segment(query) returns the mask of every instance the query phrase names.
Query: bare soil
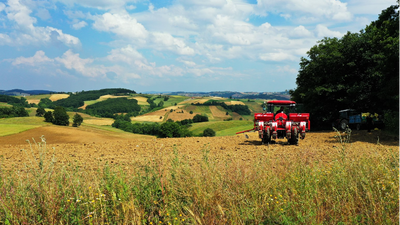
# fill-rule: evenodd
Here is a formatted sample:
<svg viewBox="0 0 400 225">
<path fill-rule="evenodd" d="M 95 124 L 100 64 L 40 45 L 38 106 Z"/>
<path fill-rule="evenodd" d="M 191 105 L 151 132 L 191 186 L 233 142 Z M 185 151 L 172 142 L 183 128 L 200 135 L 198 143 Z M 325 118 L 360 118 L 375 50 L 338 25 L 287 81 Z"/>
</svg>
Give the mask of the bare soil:
<svg viewBox="0 0 400 225">
<path fill-rule="evenodd" d="M 361 154 L 373 154 L 379 153 L 399 155 L 399 141 L 398 136 L 393 136 L 377 131 L 369 133 L 365 131 L 354 131 L 351 138 L 351 143 L 343 145 L 335 138 L 336 133 L 331 131 L 307 133 L 306 138 L 299 141 L 299 145 L 289 145 L 285 138 L 268 145 L 262 145 L 257 133 L 250 133 L 233 136 L 217 137 L 200 137 L 159 139 L 150 136 L 136 135 L 128 133 L 119 133 L 82 127 L 77 128 L 67 127 L 48 126 L 34 129 L 8 136 L 0 137 L 0 161 L 5 170 L 14 167 L 23 168 L 24 163 L 28 162 L 27 155 L 20 149 L 25 149 L 29 151 L 30 147 L 26 144 L 26 140 L 32 140 L 32 138 L 39 142 L 42 135 L 47 139 L 47 149 L 55 148 L 57 162 L 60 166 L 71 161 L 78 161 L 91 168 L 97 168 L 97 166 L 106 162 L 118 165 L 128 169 L 156 158 L 163 160 L 173 156 L 174 148 L 180 156 L 184 155 L 192 164 L 202 160 L 204 155 L 208 151 L 209 156 L 222 161 L 238 161 L 251 165 L 258 157 L 268 158 L 274 161 L 289 160 L 294 157 L 302 159 L 305 164 L 317 161 L 323 163 L 329 163 L 336 159 L 338 154 L 345 149 L 345 154 L 356 159 Z"/>
</svg>

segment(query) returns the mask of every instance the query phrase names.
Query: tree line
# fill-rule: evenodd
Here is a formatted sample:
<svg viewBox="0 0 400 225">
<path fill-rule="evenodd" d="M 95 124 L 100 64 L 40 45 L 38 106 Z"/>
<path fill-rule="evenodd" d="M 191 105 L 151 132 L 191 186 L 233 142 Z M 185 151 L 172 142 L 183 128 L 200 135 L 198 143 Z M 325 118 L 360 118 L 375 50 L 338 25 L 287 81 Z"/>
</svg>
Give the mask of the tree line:
<svg viewBox="0 0 400 225">
<path fill-rule="evenodd" d="M 71 93 L 69 97 L 68 98 L 62 99 L 52 102 L 50 99 L 46 98 L 40 100 L 39 107 L 47 108 L 51 108 L 53 109 L 57 106 L 61 106 L 70 110 L 76 109 L 84 105 L 84 101 L 95 100 L 99 98 L 104 95 L 112 95 L 119 96 L 124 95 L 135 94 L 136 92 L 132 90 L 120 88 L 115 88 L 113 89 L 105 89 L 88 91 L 84 91 L 75 93 Z"/>
<path fill-rule="evenodd" d="M 235 112 L 241 115 L 251 115 L 251 112 L 247 105 L 228 105 L 224 102 L 215 100 L 208 100 L 208 101 L 201 104 L 202 103 L 192 103 L 192 105 L 199 105 L 212 106 L 210 105 L 217 106 L 222 106 L 225 110 L 229 110 L 233 112 Z"/>
<path fill-rule="evenodd" d="M 293 101 L 304 104 L 304 109 L 310 113 L 312 124 L 322 127 L 330 126 L 332 121 L 338 118 L 338 110 L 350 108 L 361 111 L 374 112 L 385 115 L 386 119 L 398 119 L 396 125 L 398 130 L 399 94 L 399 21 L 398 4 L 383 10 L 378 19 L 367 26 L 357 34 L 349 32 L 341 38 L 325 38 L 321 40 L 307 52 L 307 58 L 301 57 L 300 68 L 296 81 L 297 87 L 293 90 L 289 90 Z"/>
<path fill-rule="evenodd" d="M 29 116 L 28 112 L 26 111 L 24 107 L 18 106 L 15 106 L 11 107 L 1 107 L 0 110 L 0 118 L 4 118 L 19 117 L 25 117 Z"/>
</svg>

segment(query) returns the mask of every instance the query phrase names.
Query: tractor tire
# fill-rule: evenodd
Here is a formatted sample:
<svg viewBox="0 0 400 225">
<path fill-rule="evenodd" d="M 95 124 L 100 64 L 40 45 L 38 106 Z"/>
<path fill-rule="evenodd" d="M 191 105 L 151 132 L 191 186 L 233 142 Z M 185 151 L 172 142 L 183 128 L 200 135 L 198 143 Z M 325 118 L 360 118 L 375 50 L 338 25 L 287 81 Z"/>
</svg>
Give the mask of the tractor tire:
<svg viewBox="0 0 400 225">
<path fill-rule="evenodd" d="M 291 139 L 289 139 L 289 143 L 292 145 L 297 145 L 298 143 L 298 132 L 296 127 L 295 129 L 294 127 L 293 132 L 291 136 Z"/>
<path fill-rule="evenodd" d="M 271 136 L 270 131 L 268 128 L 264 134 L 262 141 L 262 144 L 269 144 L 271 141 Z"/>
<path fill-rule="evenodd" d="M 340 122 L 339 126 L 341 130 L 345 130 L 347 128 L 348 124 L 348 120 L 344 119 Z"/>
</svg>

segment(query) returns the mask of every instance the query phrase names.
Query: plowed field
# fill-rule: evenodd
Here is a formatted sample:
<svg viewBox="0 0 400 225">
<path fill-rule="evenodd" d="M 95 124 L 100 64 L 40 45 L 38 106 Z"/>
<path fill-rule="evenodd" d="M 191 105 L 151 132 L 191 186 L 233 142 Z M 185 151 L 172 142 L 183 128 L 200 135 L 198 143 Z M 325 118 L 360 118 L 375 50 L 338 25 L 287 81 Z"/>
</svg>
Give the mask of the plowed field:
<svg viewBox="0 0 400 225">
<path fill-rule="evenodd" d="M 25 153 L 21 149 L 30 149 L 25 140 L 40 140 L 41 134 L 47 139 L 47 148 L 55 147 L 57 163 L 61 164 L 71 161 L 81 161 L 85 166 L 95 167 L 105 161 L 123 166 L 128 169 L 130 165 L 137 165 L 156 157 L 171 157 L 175 148 L 180 155 L 186 155 L 188 159 L 194 163 L 201 160 L 205 151 L 209 151 L 210 156 L 220 160 L 241 161 L 246 164 L 252 164 L 257 157 L 265 157 L 274 161 L 279 160 L 303 159 L 304 163 L 317 161 L 323 163 L 328 163 L 335 159 L 341 151 L 341 145 L 335 138 L 336 132 L 308 132 L 305 140 L 299 140 L 299 145 L 295 146 L 287 144 L 286 140 L 279 140 L 275 143 L 263 146 L 256 133 L 248 133 L 248 138 L 243 134 L 234 136 L 216 137 L 203 137 L 158 139 L 153 137 L 99 130 L 97 131 L 92 129 L 67 127 L 48 126 L 29 130 L 18 134 L 0 137 L 0 156 L 2 160 L 2 165 L 6 168 L 11 168 L 13 164 L 18 167 L 23 167 L 23 163 L 27 161 Z M 389 154 L 398 154 L 399 148 L 398 137 L 387 136 L 378 131 L 371 132 L 361 131 L 352 133 L 352 143 L 346 146 L 346 154 L 356 159 L 360 153 L 374 154 L 378 151 Z"/>
</svg>

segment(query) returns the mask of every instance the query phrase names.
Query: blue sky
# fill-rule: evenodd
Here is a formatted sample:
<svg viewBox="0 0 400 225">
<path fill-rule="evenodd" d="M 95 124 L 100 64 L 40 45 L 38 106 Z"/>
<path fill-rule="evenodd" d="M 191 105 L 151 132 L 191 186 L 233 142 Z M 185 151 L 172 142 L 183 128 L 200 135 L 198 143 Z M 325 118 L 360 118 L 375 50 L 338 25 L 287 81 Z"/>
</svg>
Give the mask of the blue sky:
<svg viewBox="0 0 400 225">
<path fill-rule="evenodd" d="M 326 37 L 342 37 L 347 31 L 358 32 L 371 22 L 377 19 L 382 10 L 397 2 L 393 0 L 302 0 L 165 0 L 161 1 L 145 0 L 0 0 L 0 90 L 19 88 L 27 90 L 78 91 L 117 87 L 126 88 L 139 92 L 154 91 L 217 91 L 268 92 L 283 91 L 295 88 L 300 59 L 307 56 L 306 52 L 320 40 Z"/>
</svg>

